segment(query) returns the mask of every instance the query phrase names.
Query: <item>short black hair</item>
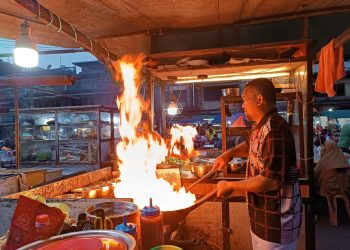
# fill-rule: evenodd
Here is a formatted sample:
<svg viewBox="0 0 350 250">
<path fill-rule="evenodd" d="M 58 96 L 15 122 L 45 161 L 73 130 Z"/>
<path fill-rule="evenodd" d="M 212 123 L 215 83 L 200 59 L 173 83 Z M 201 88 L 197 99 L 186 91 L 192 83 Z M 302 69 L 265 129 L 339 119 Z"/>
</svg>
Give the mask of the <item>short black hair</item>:
<svg viewBox="0 0 350 250">
<path fill-rule="evenodd" d="M 266 78 L 257 78 L 247 83 L 245 87 L 249 87 L 254 89 L 260 94 L 261 94 L 266 101 L 271 104 L 276 104 L 276 89 L 273 84 L 272 81 Z"/>
</svg>

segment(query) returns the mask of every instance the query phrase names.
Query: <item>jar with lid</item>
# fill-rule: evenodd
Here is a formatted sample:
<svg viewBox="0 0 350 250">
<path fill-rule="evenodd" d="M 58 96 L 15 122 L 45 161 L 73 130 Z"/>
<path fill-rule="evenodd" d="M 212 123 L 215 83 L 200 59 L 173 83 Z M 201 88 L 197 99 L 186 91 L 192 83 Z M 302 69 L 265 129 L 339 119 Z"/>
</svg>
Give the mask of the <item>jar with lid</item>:
<svg viewBox="0 0 350 250">
<path fill-rule="evenodd" d="M 140 223 L 141 229 L 141 239 L 142 249 L 145 250 L 151 249 L 153 247 L 165 244 L 164 243 L 163 228 L 163 215 L 160 211 L 159 207 L 152 205 L 152 199 L 150 199 L 150 206 L 145 206 L 141 211 Z"/>
<path fill-rule="evenodd" d="M 35 240 L 42 240 L 46 239 L 50 237 L 50 223 L 49 216 L 46 214 L 41 214 L 36 217 L 35 227 L 36 231 L 36 235 Z"/>
</svg>

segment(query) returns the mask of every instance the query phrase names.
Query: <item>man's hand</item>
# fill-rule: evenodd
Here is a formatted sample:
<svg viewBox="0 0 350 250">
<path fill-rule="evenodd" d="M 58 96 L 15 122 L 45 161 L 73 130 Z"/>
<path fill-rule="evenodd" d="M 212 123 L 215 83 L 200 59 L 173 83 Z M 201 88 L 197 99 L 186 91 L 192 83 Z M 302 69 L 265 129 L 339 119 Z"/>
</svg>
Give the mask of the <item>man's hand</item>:
<svg viewBox="0 0 350 250">
<path fill-rule="evenodd" d="M 228 163 L 229 159 L 225 154 L 223 154 L 218 157 L 217 157 L 213 166 L 213 169 L 219 170 L 219 171 L 223 170 L 223 169 L 227 163 Z"/>
<path fill-rule="evenodd" d="M 233 192 L 234 190 L 230 184 L 230 182 L 226 181 L 221 181 L 217 183 L 217 197 L 220 198 L 224 198 L 230 196 Z"/>
</svg>

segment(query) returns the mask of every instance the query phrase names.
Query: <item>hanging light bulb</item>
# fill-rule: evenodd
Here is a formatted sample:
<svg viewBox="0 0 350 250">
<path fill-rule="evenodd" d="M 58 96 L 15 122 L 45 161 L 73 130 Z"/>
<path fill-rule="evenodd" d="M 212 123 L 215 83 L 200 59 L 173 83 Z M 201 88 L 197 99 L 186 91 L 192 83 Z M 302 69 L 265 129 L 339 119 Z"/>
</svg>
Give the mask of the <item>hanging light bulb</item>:
<svg viewBox="0 0 350 250">
<path fill-rule="evenodd" d="M 16 65 L 29 68 L 32 67 L 36 67 L 38 64 L 38 52 L 36 48 L 35 44 L 32 43 L 31 38 L 31 29 L 27 21 L 25 20 L 23 24 L 21 26 L 21 33 L 20 37 L 16 42 L 16 47 L 14 50 L 14 60 Z"/>
<path fill-rule="evenodd" d="M 169 115 L 174 115 L 178 114 L 178 109 L 177 104 L 173 101 L 172 100 L 169 104 L 168 109 L 167 107 L 167 111 Z"/>
</svg>

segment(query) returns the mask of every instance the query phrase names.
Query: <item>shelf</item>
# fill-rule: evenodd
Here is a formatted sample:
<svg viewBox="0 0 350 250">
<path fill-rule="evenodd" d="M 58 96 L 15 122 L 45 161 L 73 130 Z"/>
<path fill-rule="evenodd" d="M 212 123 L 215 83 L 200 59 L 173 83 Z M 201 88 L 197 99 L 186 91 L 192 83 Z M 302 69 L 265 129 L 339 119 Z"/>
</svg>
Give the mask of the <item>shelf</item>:
<svg viewBox="0 0 350 250">
<path fill-rule="evenodd" d="M 92 138 L 80 139 L 74 138 L 76 139 L 60 139 L 57 141 L 62 142 L 82 142 L 86 141 L 89 142 L 98 140 L 96 138 Z"/>
<path fill-rule="evenodd" d="M 289 92 L 287 93 L 277 93 L 276 96 L 277 101 L 281 101 L 286 100 L 284 101 L 290 100 L 294 100 L 296 97 L 297 92 Z M 225 96 L 221 97 L 225 102 L 230 103 L 239 103 L 243 102 L 243 100 L 241 96 Z M 301 94 L 299 91 L 298 94 Z"/>
<path fill-rule="evenodd" d="M 21 143 L 36 142 L 53 142 L 56 140 L 54 139 L 47 140 L 43 139 L 32 139 L 30 140 L 20 140 Z"/>
<path fill-rule="evenodd" d="M 43 126 L 55 127 L 55 125 L 19 125 L 22 127 L 45 127 Z"/>
<path fill-rule="evenodd" d="M 88 123 L 92 122 L 95 123 L 98 121 L 94 120 L 96 121 L 92 121 L 77 123 L 59 123 L 58 126 L 73 126 L 77 127 L 80 126 L 78 127 L 89 125 L 87 126 L 94 127 L 95 127 L 95 125 L 91 125 Z"/>
<path fill-rule="evenodd" d="M 251 130 L 251 127 L 231 127 L 227 128 L 227 136 L 248 136 Z"/>
</svg>

